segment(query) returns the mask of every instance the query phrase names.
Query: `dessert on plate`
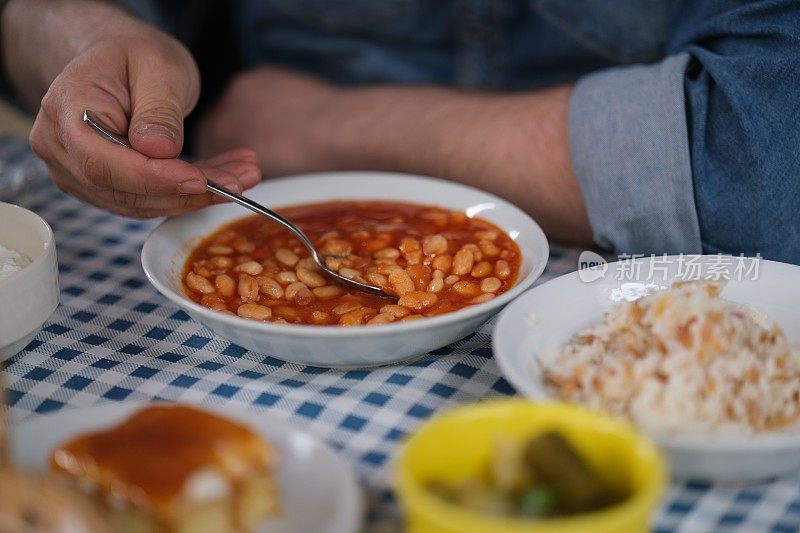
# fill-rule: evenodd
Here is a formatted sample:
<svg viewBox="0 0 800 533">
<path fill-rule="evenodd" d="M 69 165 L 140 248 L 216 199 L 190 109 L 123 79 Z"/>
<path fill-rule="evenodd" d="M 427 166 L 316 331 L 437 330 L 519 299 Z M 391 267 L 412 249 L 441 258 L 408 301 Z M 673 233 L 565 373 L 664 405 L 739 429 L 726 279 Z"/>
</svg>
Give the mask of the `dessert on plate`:
<svg viewBox="0 0 800 533">
<path fill-rule="evenodd" d="M 277 457 L 272 445 L 245 426 L 214 414 L 184 405 L 157 404 L 143 408 L 115 427 L 77 436 L 54 449 L 50 460 L 52 469 L 95 497 L 109 512 L 115 531 L 188 533 L 248 531 L 268 517 L 279 514 L 278 488 L 274 477 Z"/>
</svg>

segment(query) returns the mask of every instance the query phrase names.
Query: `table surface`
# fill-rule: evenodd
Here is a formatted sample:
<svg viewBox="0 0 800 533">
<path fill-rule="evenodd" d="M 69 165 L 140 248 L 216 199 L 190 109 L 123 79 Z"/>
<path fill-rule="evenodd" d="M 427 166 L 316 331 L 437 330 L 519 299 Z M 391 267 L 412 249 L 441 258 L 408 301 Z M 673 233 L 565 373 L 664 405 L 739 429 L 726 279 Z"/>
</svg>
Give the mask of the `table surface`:
<svg viewBox="0 0 800 533">
<path fill-rule="evenodd" d="M 225 405 L 242 409 L 269 409 L 286 415 L 331 445 L 354 469 L 361 482 L 367 502 L 367 531 L 399 531 L 402 518 L 391 492 L 391 459 L 403 438 L 428 417 L 440 411 L 483 398 L 515 394 L 492 358 L 490 339 L 492 320 L 464 339 L 405 364 L 366 370 L 338 371 L 286 363 L 271 355 L 251 352 L 219 338 L 162 297 L 147 282 L 139 262 L 140 248 L 156 221 L 136 221 L 113 216 L 68 197 L 44 181 L 34 191 L 19 196 L 14 201 L 42 215 L 53 227 L 57 242 L 61 292 L 60 305 L 31 344 L 8 363 L 7 374 L 11 418 L 16 424 L 44 413 L 114 402 L 140 402 L 161 399 Z M 653 521 L 653 529 L 658 532 L 753 531 L 791 532 L 800 530 L 800 475 L 748 486 L 719 486 L 701 482 L 672 482 Z M 547 269 L 538 284 L 575 269 L 578 251 L 554 247 Z M 15 157 L 34 159 L 29 151 Z"/>
</svg>

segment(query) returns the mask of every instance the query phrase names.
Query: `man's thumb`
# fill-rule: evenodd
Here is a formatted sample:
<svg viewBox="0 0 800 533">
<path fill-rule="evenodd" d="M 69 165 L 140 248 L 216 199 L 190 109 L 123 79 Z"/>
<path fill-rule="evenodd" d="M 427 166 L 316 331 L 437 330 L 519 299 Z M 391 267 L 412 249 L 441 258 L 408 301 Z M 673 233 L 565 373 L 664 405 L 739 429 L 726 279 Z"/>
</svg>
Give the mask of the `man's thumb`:
<svg viewBox="0 0 800 533">
<path fill-rule="evenodd" d="M 153 158 L 175 158 L 180 155 L 183 144 L 183 109 L 177 102 L 162 98 L 157 99 L 144 97 L 139 99 L 134 98 L 132 102 L 132 116 L 128 136 L 133 147 L 141 153 Z"/>
</svg>

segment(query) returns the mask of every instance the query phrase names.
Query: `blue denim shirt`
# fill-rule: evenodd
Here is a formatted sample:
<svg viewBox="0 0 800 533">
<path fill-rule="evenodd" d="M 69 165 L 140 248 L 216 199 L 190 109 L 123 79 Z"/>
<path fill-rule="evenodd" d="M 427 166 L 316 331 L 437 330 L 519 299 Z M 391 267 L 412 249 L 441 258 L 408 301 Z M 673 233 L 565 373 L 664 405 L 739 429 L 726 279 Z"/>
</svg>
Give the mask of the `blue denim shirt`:
<svg viewBox="0 0 800 533">
<path fill-rule="evenodd" d="M 446 85 L 487 89 L 528 90 L 558 83 L 575 83 L 569 114 L 570 151 L 598 245 L 628 253 L 761 253 L 764 257 L 800 263 L 800 105 L 800 3 L 796 0 L 447 0 L 239 0 L 233 3 L 242 58 L 248 67 L 270 62 L 310 72 L 344 84 L 394 83 Z"/>
</svg>

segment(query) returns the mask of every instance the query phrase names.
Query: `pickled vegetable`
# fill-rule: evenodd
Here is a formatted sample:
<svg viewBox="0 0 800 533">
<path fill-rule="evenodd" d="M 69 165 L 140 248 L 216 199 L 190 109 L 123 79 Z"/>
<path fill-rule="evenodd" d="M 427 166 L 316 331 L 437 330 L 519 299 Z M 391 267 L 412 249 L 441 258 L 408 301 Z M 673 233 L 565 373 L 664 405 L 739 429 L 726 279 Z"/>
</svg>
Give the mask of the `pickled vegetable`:
<svg viewBox="0 0 800 533">
<path fill-rule="evenodd" d="M 536 436 L 525 442 L 520 442 L 505 438 L 496 442 L 485 475 L 467 478 L 458 483 L 450 484 L 434 481 L 429 484 L 429 489 L 447 502 L 479 512 L 492 515 L 537 518 L 572 515 L 593 511 L 622 501 L 626 495 L 607 485 L 561 434 L 551 431 Z"/>
<path fill-rule="evenodd" d="M 604 488 L 602 483 L 587 464 L 559 433 L 549 432 L 537 437 L 528 442 L 525 452 L 525 465 L 538 484 L 551 489 L 558 495 L 558 509 L 565 514 L 584 512 L 597 507 L 597 502 L 601 502 Z"/>
</svg>

